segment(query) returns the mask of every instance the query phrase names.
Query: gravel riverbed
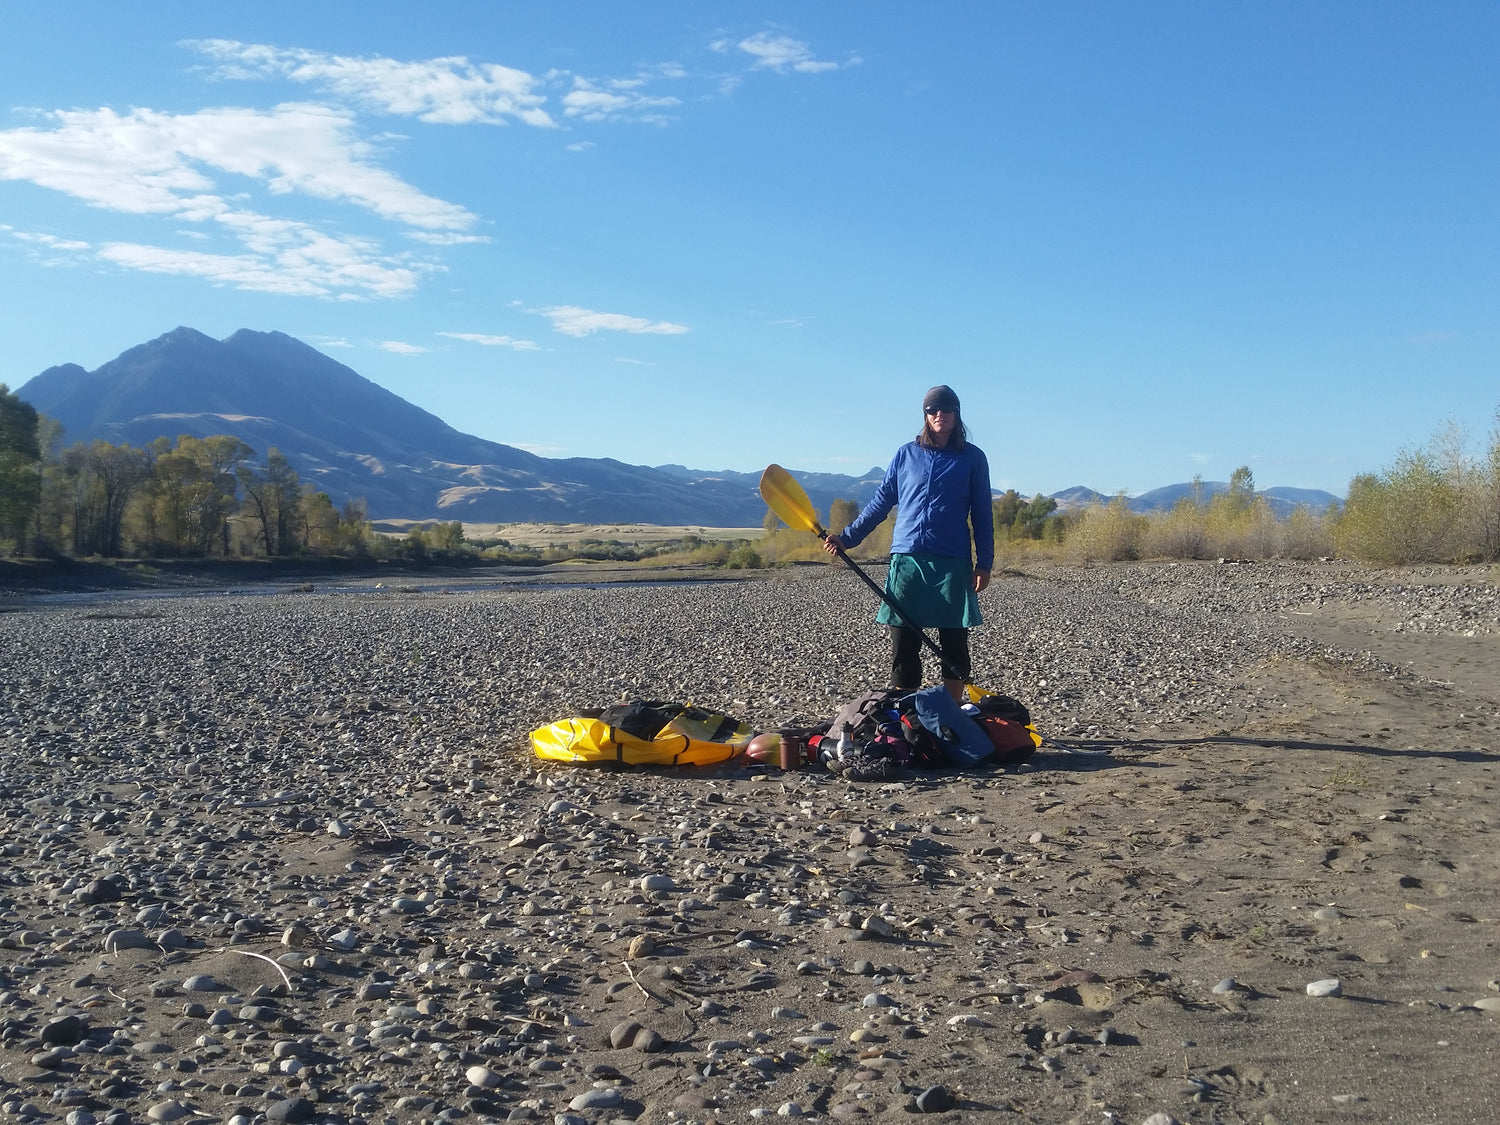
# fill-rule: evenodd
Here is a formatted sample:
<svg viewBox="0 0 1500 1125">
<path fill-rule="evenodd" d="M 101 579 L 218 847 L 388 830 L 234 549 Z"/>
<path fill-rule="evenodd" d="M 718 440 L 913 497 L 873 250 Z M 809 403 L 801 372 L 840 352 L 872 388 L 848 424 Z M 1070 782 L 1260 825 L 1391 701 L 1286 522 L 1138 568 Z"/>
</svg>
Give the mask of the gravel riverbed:
<svg viewBox="0 0 1500 1125">
<path fill-rule="evenodd" d="M 1050 744 L 1022 767 L 858 784 L 812 769 L 594 770 L 537 764 L 525 744 L 532 727 L 622 699 L 674 699 L 724 709 L 766 729 L 829 720 L 842 702 L 885 680 L 885 644 L 867 589 L 836 569 L 806 568 L 741 581 L 579 586 L 311 589 L 52 602 L 28 595 L 0 602 L 0 1118 L 92 1125 L 207 1118 L 230 1122 L 736 1121 L 770 1116 L 1120 1121 L 1494 1120 L 1500 967 L 1493 860 L 1500 598 L 1489 569 L 1376 572 L 1336 564 L 1156 565 L 1038 570 L 998 580 L 983 596 L 973 678 L 1025 701 Z"/>
</svg>

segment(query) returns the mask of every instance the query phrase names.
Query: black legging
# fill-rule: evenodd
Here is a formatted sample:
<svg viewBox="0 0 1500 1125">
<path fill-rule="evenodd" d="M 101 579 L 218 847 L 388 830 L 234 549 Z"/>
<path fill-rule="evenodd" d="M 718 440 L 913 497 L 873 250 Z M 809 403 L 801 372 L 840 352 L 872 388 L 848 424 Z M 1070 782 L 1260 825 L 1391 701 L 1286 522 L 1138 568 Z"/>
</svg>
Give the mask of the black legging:
<svg viewBox="0 0 1500 1125">
<path fill-rule="evenodd" d="M 914 690 L 922 686 L 921 635 L 917 630 L 901 626 L 891 626 L 892 648 L 892 687 L 904 690 Z M 941 672 L 943 679 L 969 680 L 971 668 L 967 628 L 939 628 L 939 645 L 944 656 Z"/>
</svg>

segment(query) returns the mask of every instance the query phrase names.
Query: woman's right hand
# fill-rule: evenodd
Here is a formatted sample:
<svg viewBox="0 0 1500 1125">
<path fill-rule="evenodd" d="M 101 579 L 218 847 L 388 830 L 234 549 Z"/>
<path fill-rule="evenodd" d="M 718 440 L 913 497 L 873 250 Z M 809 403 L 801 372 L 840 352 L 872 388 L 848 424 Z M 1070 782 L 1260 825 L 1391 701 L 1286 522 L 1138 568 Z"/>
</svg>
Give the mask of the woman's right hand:
<svg viewBox="0 0 1500 1125">
<path fill-rule="evenodd" d="M 824 550 L 831 555 L 836 555 L 845 548 L 845 545 L 838 535 L 830 532 L 824 539 Z"/>
</svg>

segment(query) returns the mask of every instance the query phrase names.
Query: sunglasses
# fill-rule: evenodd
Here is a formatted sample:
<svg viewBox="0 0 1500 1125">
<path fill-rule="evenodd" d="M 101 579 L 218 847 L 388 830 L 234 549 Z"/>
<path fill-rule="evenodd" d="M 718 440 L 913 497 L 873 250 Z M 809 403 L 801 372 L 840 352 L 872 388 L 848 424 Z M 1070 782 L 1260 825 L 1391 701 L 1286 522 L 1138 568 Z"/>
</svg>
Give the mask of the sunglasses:
<svg viewBox="0 0 1500 1125">
<path fill-rule="evenodd" d="M 936 406 L 923 408 L 926 415 L 933 416 L 943 413 L 956 413 L 957 411 L 951 408 Z"/>
</svg>

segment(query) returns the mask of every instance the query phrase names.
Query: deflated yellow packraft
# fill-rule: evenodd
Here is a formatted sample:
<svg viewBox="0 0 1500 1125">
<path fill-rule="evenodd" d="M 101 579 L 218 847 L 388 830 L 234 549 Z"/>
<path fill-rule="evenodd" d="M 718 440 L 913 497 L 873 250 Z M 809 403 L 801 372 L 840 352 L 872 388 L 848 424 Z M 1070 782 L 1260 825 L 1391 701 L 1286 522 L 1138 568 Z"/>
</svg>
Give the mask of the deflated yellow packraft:
<svg viewBox="0 0 1500 1125">
<path fill-rule="evenodd" d="M 565 719 L 534 730 L 529 737 L 536 757 L 573 764 L 702 765 L 721 763 L 740 754 L 757 732 L 747 724 L 716 711 L 673 704 L 633 704 Z"/>
</svg>

